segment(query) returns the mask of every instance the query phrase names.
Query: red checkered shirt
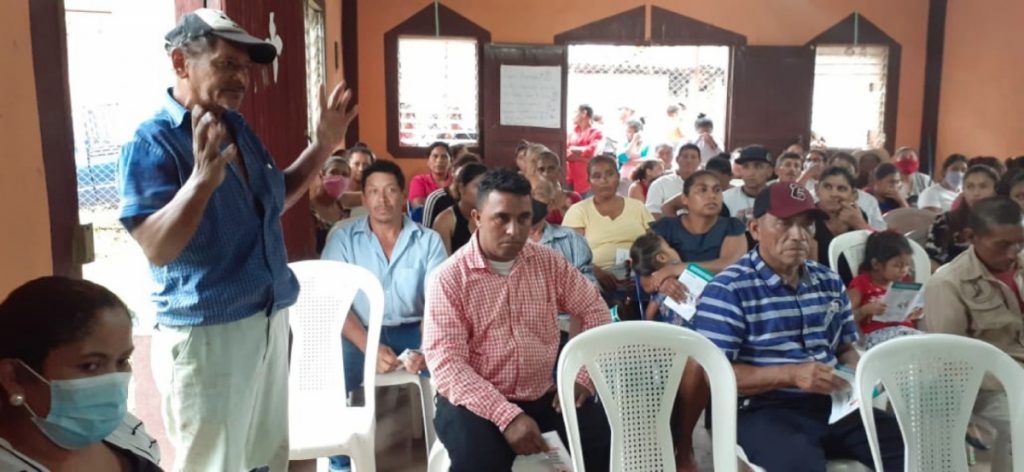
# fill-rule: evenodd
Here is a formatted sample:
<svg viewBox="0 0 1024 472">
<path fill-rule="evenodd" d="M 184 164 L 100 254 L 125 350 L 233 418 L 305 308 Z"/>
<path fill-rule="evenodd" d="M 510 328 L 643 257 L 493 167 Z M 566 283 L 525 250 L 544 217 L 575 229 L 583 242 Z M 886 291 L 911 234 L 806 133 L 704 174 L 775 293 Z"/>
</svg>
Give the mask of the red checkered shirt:
<svg viewBox="0 0 1024 472">
<path fill-rule="evenodd" d="M 468 244 L 451 256 L 450 260 L 439 268 L 427 287 L 423 347 L 427 363 L 439 393 L 451 402 L 495 423 L 502 430 L 523 411 L 511 401 L 535 401 L 553 388 L 552 374 L 560 338 L 557 317 L 559 311 L 581 319 L 583 331 L 610 322 L 609 311 L 594 284 L 589 281 L 560 254 L 537 244 L 526 244 L 515 261 L 508 277 L 503 277 L 494 271 L 482 254 L 475 234 Z M 594 391 L 589 376 L 582 370 L 577 381 Z"/>
</svg>

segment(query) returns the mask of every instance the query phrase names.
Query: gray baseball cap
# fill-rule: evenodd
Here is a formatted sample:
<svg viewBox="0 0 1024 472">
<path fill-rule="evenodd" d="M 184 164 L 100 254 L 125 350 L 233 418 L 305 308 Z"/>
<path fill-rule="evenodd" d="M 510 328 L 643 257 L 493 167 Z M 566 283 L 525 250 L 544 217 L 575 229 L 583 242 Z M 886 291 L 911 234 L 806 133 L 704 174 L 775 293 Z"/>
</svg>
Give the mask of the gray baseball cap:
<svg viewBox="0 0 1024 472">
<path fill-rule="evenodd" d="M 242 46 L 246 48 L 252 61 L 256 63 L 264 64 L 272 62 L 276 58 L 278 51 L 274 45 L 264 40 L 253 36 L 219 10 L 205 8 L 201 8 L 186 14 L 182 16 L 179 22 L 165 37 L 166 42 L 165 47 L 170 48 L 177 47 L 186 41 L 203 36 L 213 36 Z"/>
</svg>

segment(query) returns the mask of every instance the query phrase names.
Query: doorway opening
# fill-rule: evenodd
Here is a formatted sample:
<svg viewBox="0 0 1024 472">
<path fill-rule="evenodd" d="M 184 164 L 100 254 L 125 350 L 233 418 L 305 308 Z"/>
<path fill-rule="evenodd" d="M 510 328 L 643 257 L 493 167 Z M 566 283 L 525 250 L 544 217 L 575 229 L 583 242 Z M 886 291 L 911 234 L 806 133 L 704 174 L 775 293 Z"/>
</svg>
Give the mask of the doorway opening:
<svg viewBox="0 0 1024 472">
<path fill-rule="evenodd" d="M 568 46 L 567 116 L 572 117 L 580 104 L 589 104 L 593 109 L 606 138 L 619 148 L 625 144 L 625 120 L 643 118 L 645 143 L 652 148 L 662 143 L 678 144 L 687 142 L 695 136 L 694 123 L 700 113 L 716 123 L 711 136 L 719 143 L 724 143 L 729 84 L 730 46 L 638 46 L 577 44 Z M 667 115 L 668 107 L 681 105 L 681 111 L 674 120 Z M 619 112 L 625 106 L 635 112 L 630 119 Z"/>
<path fill-rule="evenodd" d="M 123 299 L 136 318 L 136 335 L 147 334 L 155 324 L 155 312 L 149 297 L 151 292 L 147 261 L 140 248 L 120 223 L 117 166 L 121 146 L 130 139 L 139 124 L 154 113 L 162 103 L 162 94 L 173 82 L 173 72 L 163 46 L 162 33 L 174 27 L 174 0 L 157 0 L 146 2 L 115 0 L 65 0 L 65 16 L 68 56 L 68 70 L 78 187 L 79 217 L 82 224 L 92 224 L 95 260 L 82 266 L 83 277 L 107 287 Z"/>
</svg>

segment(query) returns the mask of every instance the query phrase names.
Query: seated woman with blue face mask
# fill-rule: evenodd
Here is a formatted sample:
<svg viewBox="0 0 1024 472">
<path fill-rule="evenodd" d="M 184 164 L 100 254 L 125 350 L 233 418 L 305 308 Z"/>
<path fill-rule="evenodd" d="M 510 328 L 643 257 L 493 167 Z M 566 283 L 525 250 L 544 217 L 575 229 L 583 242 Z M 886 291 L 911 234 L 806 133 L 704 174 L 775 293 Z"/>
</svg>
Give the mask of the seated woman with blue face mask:
<svg viewBox="0 0 1024 472">
<path fill-rule="evenodd" d="M 14 290 L 0 305 L 0 470 L 56 471 L 60 470 L 158 472 L 159 450 L 155 441 L 145 433 L 141 421 L 126 412 L 131 368 L 129 360 L 133 350 L 132 321 L 125 304 L 106 288 L 90 282 L 59 277 L 44 277 L 29 282 Z"/>
</svg>

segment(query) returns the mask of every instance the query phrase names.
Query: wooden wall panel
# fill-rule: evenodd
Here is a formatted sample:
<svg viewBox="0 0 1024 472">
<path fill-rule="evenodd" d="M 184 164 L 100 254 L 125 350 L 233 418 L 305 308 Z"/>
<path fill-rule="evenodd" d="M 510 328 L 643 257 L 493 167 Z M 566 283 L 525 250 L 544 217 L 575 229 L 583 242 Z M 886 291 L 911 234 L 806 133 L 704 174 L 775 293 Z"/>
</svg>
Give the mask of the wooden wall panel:
<svg viewBox="0 0 1024 472">
<path fill-rule="evenodd" d="M 651 6 L 651 43 L 663 45 L 728 45 L 732 46 L 743 45 L 747 43 L 746 36 L 657 6 Z"/>
<path fill-rule="evenodd" d="M 483 63 L 484 71 L 482 84 L 483 98 L 484 137 L 485 161 L 490 167 L 503 167 L 515 169 L 515 148 L 521 140 L 544 144 L 560 156 L 565 156 L 566 134 L 566 46 L 559 46 L 489 44 L 484 47 Z M 560 128 L 544 128 L 517 126 L 504 126 L 500 124 L 500 69 L 502 64 L 533 66 L 561 66 L 562 99 L 558 105 L 561 111 Z"/>
<path fill-rule="evenodd" d="M 813 91 L 815 51 L 811 46 L 741 46 L 734 49 L 732 90 L 730 96 L 730 105 L 727 149 L 754 144 L 765 145 L 775 156 L 798 137 L 808 138 L 810 132 Z"/>
<path fill-rule="evenodd" d="M 307 146 L 307 115 L 304 7 L 303 1 L 245 0 L 223 0 L 223 11 L 251 34 L 261 38 L 270 38 L 271 14 L 276 32 L 283 44 L 277 63 L 277 75 L 275 80 L 273 64 L 253 66 L 250 89 L 241 110 L 243 115 L 282 169 L 291 164 Z M 308 200 L 304 197 L 281 217 L 290 261 L 315 257 L 315 244 Z"/>
<path fill-rule="evenodd" d="M 82 276 L 81 266 L 75 259 L 73 250 L 75 234 L 79 224 L 78 209 L 77 180 L 69 88 L 64 0 L 30 0 L 29 5 L 33 60 L 40 133 L 48 199 L 50 235 L 53 274 L 77 278 Z"/>
</svg>

